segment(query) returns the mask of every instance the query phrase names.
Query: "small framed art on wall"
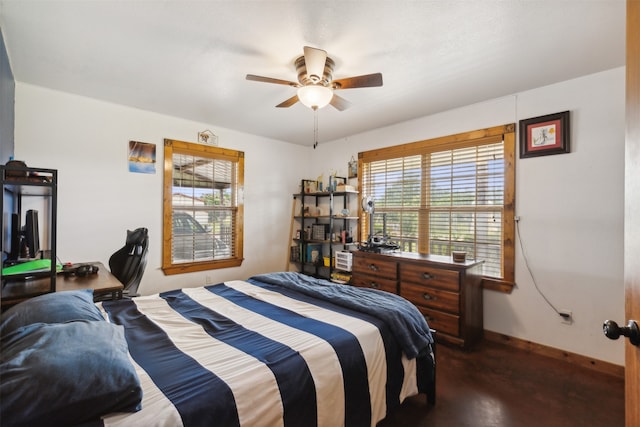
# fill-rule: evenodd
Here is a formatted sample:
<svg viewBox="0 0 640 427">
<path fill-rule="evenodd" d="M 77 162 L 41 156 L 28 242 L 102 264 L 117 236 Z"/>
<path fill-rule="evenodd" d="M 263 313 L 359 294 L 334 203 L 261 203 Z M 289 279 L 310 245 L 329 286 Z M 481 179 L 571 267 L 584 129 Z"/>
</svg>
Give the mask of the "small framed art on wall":
<svg viewBox="0 0 640 427">
<path fill-rule="evenodd" d="M 520 126 L 519 130 L 520 134 L 520 158 L 524 158 L 566 153 L 570 153 L 570 111 L 566 111 L 558 113 L 552 114 L 526 119 L 519 122 Z"/>
</svg>

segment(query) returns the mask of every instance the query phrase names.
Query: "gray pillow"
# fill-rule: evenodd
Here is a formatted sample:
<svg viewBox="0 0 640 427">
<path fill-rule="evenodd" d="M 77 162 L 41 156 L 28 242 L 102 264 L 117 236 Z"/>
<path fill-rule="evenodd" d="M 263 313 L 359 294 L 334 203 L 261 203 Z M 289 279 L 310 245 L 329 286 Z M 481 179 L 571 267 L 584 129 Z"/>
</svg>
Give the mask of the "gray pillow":
<svg viewBox="0 0 640 427">
<path fill-rule="evenodd" d="M 18 304 L 4 312 L 0 318 L 0 337 L 7 335 L 21 327 L 36 323 L 63 323 L 76 320 L 105 321 L 102 314 L 93 301 L 93 289 L 55 292 L 35 297 Z"/>
<path fill-rule="evenodd" d="M 129 358 L 123 327 L 106 322 L 84 321 L 74 321 L 62 324 L 50 324 L 38 323 L 20 328 L 1 339 L 2 353 L 0 364 L 0 414 L 3 425 L 47 425 L 51 426 L 62 425 L 67 426 L 91 421 L 111 412 L 134 412 L 141 409 L 142 390 L 135 370 Z"/>
</svg>

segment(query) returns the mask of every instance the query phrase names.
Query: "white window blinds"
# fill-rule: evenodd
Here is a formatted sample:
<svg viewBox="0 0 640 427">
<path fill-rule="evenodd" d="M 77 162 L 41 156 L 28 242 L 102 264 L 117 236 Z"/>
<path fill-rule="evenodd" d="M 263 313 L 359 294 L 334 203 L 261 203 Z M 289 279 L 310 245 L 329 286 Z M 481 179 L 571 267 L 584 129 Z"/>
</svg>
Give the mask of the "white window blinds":
<svg viewBox="0 0 640 427">
<path fill-rule="evenodd" d="M 504 142 L 499 143 L 437 152 L 425 155 L 428 168 L 425 185 L 428 192 L 426 208 L 428 216 L 427 238 L 429 242 L 429 253 L 448 256 L 453 251 L 465 251 L 470 258 L 485 260 L 484 275 L 500 277 L 502 253 L 502 233 L 501 229 L 504 197 Z"/>
</svg>

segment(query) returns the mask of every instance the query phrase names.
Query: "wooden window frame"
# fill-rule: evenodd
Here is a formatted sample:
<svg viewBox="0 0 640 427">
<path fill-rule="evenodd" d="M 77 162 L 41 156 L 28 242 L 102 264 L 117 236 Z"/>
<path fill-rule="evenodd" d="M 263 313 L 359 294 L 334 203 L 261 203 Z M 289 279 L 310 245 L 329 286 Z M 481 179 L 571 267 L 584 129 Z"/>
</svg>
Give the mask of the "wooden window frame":
<svg viewBox="0 0 640 427">
<path fill-rule="evenodd" d="M 241 266 L 243 259 L 243 232 L 244 208 L 243 204 L 244 186 L 244 152 L 189 142 L 164 139 L 164 174 L 163 217 L 163 239 L 162 268 L 165 274 L 169 275 L 208 270 Z M 234 243 L 234 249 L 232 257 L 218 260 L 208 260 L 179 263 L 172 263 L 172 256 L 173 186 L 173 154 L 184 154 L 234 162 L 237 168 L 237 176 L 233 191 L 235 202 L 235 225 L 232 238 Z"/>
<path fill-rule="evenodd" d="M 515 165 L 515 123 L 503 125 L 431 139 L 414 142 L 358 153 L 358 162 L 359 190 L 363 195 L 363 164 L 376 161 L 393 159 L 442 150 L 446 150 L 469 147 L 479 145 L 486 141 L 501 138 L 504 143 L 504 187 L 504 199 L 502 221 L 502 278 L 484 277 L 483 284 L 485 288 L 501 292 L 510 293 L 515 285 Z M 364 212 L 360 212 L 360 223 L 363 231 L 368 229 L 368 217 Z M 428 250 L 428 244 L 420 242 L 417 249 L 422 253 Z"/>
</svg>

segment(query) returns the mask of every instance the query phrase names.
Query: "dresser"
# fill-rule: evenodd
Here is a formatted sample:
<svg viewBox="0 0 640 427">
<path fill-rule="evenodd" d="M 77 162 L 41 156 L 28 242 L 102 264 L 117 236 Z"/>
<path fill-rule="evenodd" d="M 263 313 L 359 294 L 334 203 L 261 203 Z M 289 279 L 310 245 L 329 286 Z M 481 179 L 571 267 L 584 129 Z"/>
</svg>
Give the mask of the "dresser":
<svg viewBox="0 0 640 427">
<path fill-rule="evenodd" d="M 482 261 L 471 260 L 459 263 L 452 261 L 451 257 L 405 253 L 380 254 L 360 251 L 355 251 L 353 257 L 352 278 L 351 283 L 355 286 L 372 288 L 398 294 L 412 302 L 425 317 L 430 327 L 437 331 L 436 337 L 439 342 L 469 348 L 483 338 Z"/>
</svg>

